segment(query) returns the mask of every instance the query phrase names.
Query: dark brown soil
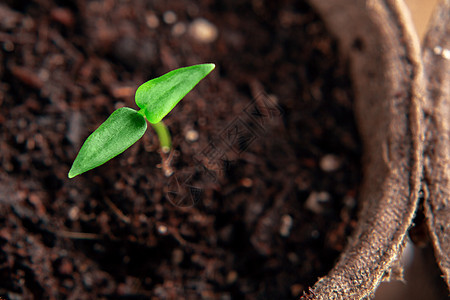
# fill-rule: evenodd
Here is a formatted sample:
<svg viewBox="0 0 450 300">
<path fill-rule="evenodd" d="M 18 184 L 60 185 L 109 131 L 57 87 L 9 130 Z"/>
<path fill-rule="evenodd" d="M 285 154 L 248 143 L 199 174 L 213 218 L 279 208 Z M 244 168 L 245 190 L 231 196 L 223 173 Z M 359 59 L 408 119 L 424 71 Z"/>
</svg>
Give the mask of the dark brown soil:
<svg viewBox="0 0 450 300">
<path fill-rule="evenodd" d="M 5 0 L 0 8 L 0 295 L 10 299 L 294 299 L 332 267 L 354 225 L 357 187 L 360 179 L 360 147 L 352 113 L 352 96 L 346 65 L 338 59 L 337 46 L 316 14 L 303 1 L 228 1 L 52 0 Z M 136 145 L 103 166 L 70 180 L 67 173 L 84 139 L 119 106 L 134 107 L 134 91 L 139 84 L 175 68 L 204 62 L 215 62 L 216 70 L 196 87 L 165 120 L 173 135 L 174 153 L 164 159 L 163 170 L 157 140 L 151 128 Z M 219 31 L 215 41 L 202 42 L 188 29 L 199 17 L 208 20 Z M 169 163 L 174 173 L 166 177 Z"/>
</svg>

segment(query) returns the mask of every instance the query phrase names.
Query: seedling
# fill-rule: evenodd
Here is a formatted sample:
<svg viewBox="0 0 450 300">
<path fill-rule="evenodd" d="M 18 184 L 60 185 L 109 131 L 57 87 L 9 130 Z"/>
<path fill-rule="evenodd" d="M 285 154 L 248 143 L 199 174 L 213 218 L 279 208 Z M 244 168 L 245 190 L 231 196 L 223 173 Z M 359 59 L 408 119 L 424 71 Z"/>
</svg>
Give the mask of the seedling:
<svg viewBox="0 0 450 300">
<path fill-rule="evenodd" d="M 120 108 L 113 112 L 108 119 L 95 130 L 86 140 L 80 150 L 68 174 L 69 179 L 95 168 L 103 164 L 126 150 L 141 138 L 147 129 L 147 124 L 146 120 L 151 124 L 158 136 L 162 151 L 168 153 L 171 148 L 171 139 L 169 131 L 165 125 L 161 120 L 175 107 L 178 102 L 215 68 L 215 64 L 201 64 L 177 69 L 146 82 L 137 89 L 135 97 L 135 102 L 140 109 L 139 111 L 126 107 Z"/>
</svg>

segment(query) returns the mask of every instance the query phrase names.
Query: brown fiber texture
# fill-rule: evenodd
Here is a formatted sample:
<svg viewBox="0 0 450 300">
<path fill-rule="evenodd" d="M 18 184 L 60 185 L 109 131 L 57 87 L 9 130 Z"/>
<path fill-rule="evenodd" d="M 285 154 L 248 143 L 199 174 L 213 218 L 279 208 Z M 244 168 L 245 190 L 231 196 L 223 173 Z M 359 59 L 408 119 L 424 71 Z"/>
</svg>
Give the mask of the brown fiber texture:
<svg viewBox="0 0 450 300">
<path fill-rule="evenodd" d="M 450 52 L 450 1 L 446 0 L 441 3 L 432 18 L 428 33 L 425 39 L 423 50 L 423 59 L 427 82 L 427 90 L 428 96 L 424 107 L 425 119 L 424 178 L 423 186 L 425 193 L 425 202 L 424 206 L 432 241 L 435 249 L 435 256 L 442 271 L 447 285 L 450 289 L 450 209 L 449 205 L 450 187 L 450 171 L 449 167 L 450 159 L 450 138 Z"/>
<path fill-rule="evenodd" d="M 350 0 L 334 1 L 311 0 L 311 4 L 317 9 L 329 27 L 338 38 L 343 56 L 347 57 L 350 63 L 355 93 L 355 113 L 364 147 L 364 176 L 359 199 L 363 203 L 357 227 L 338 262 L 328 275 L 319 279 L 305 299 L 364 299 L 372 297 L 375 289 L 383 279 L 387 280 L 393 277 L 401 277 L 401 272 L 397 268 L 391 273 L 401 253 L 407 231 L 413 219 L 419 197 L 422 162 L 423 132 L 421 108 L 425 86 L 418 39 L 403 3 L 399 1 L 354 1 Z"/>
</svg>

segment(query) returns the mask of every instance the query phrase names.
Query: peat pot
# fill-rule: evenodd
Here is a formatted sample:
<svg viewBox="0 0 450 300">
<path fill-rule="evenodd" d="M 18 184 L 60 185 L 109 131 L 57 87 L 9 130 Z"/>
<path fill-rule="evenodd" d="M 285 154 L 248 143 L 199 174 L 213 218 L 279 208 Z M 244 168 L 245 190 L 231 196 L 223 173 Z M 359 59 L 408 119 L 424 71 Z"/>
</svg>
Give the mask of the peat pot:
<svg viewBox="0 0 450 300">
<path fill-rule="evenodd" d="M 381 282 L 402 278 L 402 267 L 398 260 L 406 243 L 405 238 L 419 206 L 423 207 L 436 258 L 446 283 L 450 288 L 450 208 L 448 203 L 450 172 L 449 166 L 450 62 L 450 0 L 441 1 L 432 17 L 422 50 L 406 6 L 402 1 L 385 0 L 356 1 L 352 0 L 309 0 L 310 4 L 316 9 L 339 42 L 341 54 L 349 62 L 355 95 L 355 113 L 364 149 L 364 177 L 360 192 L 361 210 L 359 214 L 357 227 L 337 263 L 327 276 L 320 278 L 303 299 L 364 299 L 373 297 L 374 291 Z"/>
</svg>

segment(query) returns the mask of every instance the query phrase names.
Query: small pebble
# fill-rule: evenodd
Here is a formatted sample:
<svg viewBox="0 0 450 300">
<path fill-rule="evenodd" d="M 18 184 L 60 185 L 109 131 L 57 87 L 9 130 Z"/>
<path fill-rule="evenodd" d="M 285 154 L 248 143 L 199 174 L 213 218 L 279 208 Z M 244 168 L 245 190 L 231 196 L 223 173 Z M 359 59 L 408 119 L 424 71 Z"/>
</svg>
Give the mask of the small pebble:
<svg viewBox="0 0 450 300">
<path fill-rule="evenodd" d="M 38 73 L 38 77 L 43 81 L 47 81 L 50 77 L 50 75 L 51 75 L 49 70 L 45 69 L 41 69 Z"/>
<path fill-rule="evenodd" d="M 69 215 L 69 219 L 73 221 L 75 221 L 79 219 L 80 211 L 80 210 L 77 206 L 73 206 L 75 207 L 70 208 L 68 215 Z"/>
<path fill-rule="evenodd" d="M 252 187 L 253 183 L 252 179 L 248 178 L 243 178 L 241 181 L 242 186 L 247 187 L 245 188 L 249 188 Z"/>
<path fill-rule="evenodd" d="M 190 24 L 189 28 L 189 32 L 191 36 L 199 42 L 208 43 L 215 41 L 218 35 L 218 30 L 216 26 L 210 22 L 205 19 L 201 18 L 195 20 Z"/>
<path fill-rule="evenodd" d="M 283 215 L 281 219 L 281 224 L 280 229 L 279 231 L 281 236 L 286 237 L 288 237 L 290 234 L 291 229 L 293 224 L 293 220 L 291 216 L 286 214 L 287 215 Z"/>
<path fill-rule="evenodd" d="M 323 171 L 327 172 L 331 172 L 335 171 L 339 169 L 341 165 L 341 161 L 336 155 L 330 154 L 326 154 L 328 155 L 323 156 L 321 160 L 320 161 L 320 166 Z"/>
<path fill-rule="evenodd" d="M 174 172 L 172 168 L 170 167 L 166 167 L 165 169 L 164 167 L 164 171 L 163 169 L 165 177 L 169 177 L 173 175 Z"/>
<path fill-rule="evenodd" d="M 186 132 L 185 137 L 188 142 L 192 142 L 197 141 L 199 137 L 199 133 L 195 130 L 191 129 Z"/>
<path fill-rule="evenodd" d="M 88 288 L 88 289 L 92 287 L 94 283 L 94 279 L 92 274 L 88 272 L 89 273 L 84 274 L 81 277 L 83 283 L 86 288 Z"/>
<path fill-rule="evenodd" d="M 173 24 L 177 21 L 177 17 L 175 13 L 172 11 L 166 11 L 163 15 L 163 19 L 166 24 Z"/>
<path fill-rule="evenodd" d="M 156 15 L 152 13 L 148 13 L 146 16 L 146 23 L 149 28 L 154 29 L 158 27 L 160 23 L 159 20 Z"/>
<path fill-rule="evenodd" d="M 310 210 L 317 214 L 323 213 L 323 209 L 322 205 L 330 200 L 331 196 L 330 198 L 330 194 L 324 191 L 320 192 L 315 192 L 315 191 L 310 194 L 305 203 L 305 207 Z"/>
<path fill-rule="evenodd" d="M 159 234 L 165 235 L 167 234 L 168 230 L 167 226 L 163 225 L 159 225 L 157 229 Z"/>
<path fill-rule="evenodd" d="M 186 31 L 186 25 L 183 23 L 179 22 L 175 24 L 172 29 L 172 35 L 175 36 L 179 36 L 183 35 Z"/>
<path fill-rule="evenodd" d="M 448 60 L 450 60 L 450 49 L 443 48 L 440 46 L 436 46 L 433 50 L 433 51 L 436 55 L 440 55 L 444 58 Z"/>
<path fill-rule="evenodd" d="M 352 209 L 354 208 L 356 204 L 356 200 L 354 196 L 350 195 L 345 195 L 343 199 L 343 202 L 346 208 Z"/>
<path fill-rule="evenodd" d="M 238 273 L 234 270 L 231 270 L 227 275 L 226 282 L 227 284 L 231 284 L 235 282 L 236 281 L 238 277 Z"/>
</svg>

